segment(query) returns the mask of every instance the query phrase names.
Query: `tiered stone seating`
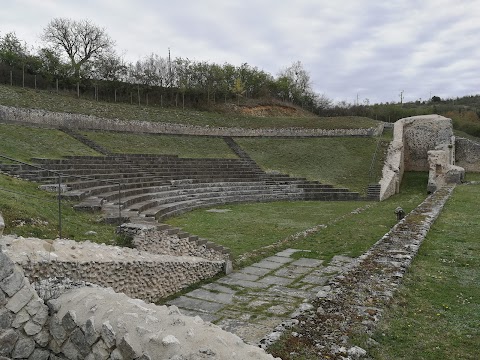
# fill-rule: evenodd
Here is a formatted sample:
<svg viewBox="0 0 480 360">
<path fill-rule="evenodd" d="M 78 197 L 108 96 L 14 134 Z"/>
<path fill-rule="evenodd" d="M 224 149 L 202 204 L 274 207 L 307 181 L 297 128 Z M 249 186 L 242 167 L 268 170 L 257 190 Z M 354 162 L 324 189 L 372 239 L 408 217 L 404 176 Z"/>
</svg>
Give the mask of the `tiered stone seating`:
<svg viewBox="0 0 480 360">
<path fill-rule="evenodd" d="M 45 183 L 57 183 L 58 173 L 62 174 L 62 182 L 69 189 L 61 196 L 80 202 L 74 206 L 77 210 L 89 211 L 103 210 L 106 221 L 112 222 L 162 219 L 199 208 L 231 203 L 248 202 L 261 202 L 285 200 L 357 200 L 359 195 L 346 189 L 279 174 L 267 174 L 250 162 L 240 159 L 202 159 L 180 158 L 175 156 L 139 155 L 116 155 L 101 157 L 69 157 L 57 160 L 47 159 L 33 159 L 34 164 L 49 171 L 22 165 L 0 165 L 0 169 L 27 179 Z"/>
</svg>

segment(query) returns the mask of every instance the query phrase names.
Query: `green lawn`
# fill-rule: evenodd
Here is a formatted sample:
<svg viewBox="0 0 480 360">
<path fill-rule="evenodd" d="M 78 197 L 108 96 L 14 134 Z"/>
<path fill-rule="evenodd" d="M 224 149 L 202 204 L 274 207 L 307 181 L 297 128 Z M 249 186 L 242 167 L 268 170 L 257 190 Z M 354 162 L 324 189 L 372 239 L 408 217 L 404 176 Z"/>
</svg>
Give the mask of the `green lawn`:
<svg viewBox="0 0 480 360">
<path fill-rule="evenodd" d="M 69 155 L 85 155 L 94 156 L 100 154 L 79 142 L 68 135 L 58 130 L 37 128 L 17 125 L 0 124 L 0 154 L 20 160 L 24 161 L 28 161 L 33 157 L 58 158 Z"/>
<path fill-rule="evenodd" d="M 377 138 L 297 138 L 287 139 L 265 138 L 236 138 L 237 143 L 266 171 L 276 170 L 293 176 L 304 177 L 310 180 L 318 180 L 324 183 L 347 187 L 353 191 L 364 193 L 368 184 L 373 181 L 370 177 L 370 166 L 377 143 Z M 381 173 L 380 169 L 383 163 L 384 155 L 388 140 L 384 139 L 381 144 L 378 155 L 374 174 L 377 175 Z"/>
<path fill-rule="evenodd" d="M 221 206 L 216 208 L 231 210 L 226 212 L 208 212 L 204 210 L 197 210 L 166 220 L 169 224 L 180 227 L 184 230 L 230 248 L 235 259 L 249 255 L 252 260 L 289 247 L 310 250 L 309 256 L 328 260 L 335 255 L 340 254 L 359 256 L 389 230 L 397 222 L 393 210 L 398 206 L 402 206 L 406 211 L 410 211 L 426 197 L 427 173 L 406 173 L 401 193 L 383 202 L 289 202 L 242 204 Z M 290 235 L 318 225 L 327 225 L 305 239 L 289 240 Z M 365 209 L 357 213 L 352 211 L 359 208 Z"/>
<path fill-rule="evenodd" d="M 105 132 L 83 131 L 82 134 L 111 151 L 115 153 L 166 154 L 179 155 L 179 157 L 200 158 L 238 158 L 236 156 L 221 137 L 181 136 L 167 135 L 140 134 Z"/>
<path fill-rule="evenodd" d="M 480 191 L 480 185 L 458 186 L 441 214 L 427 236 L 404 281 L 391 306 L 374 337 L 380 344 L 373 353 L 375 359 L 478 359 L 480 339 L 480 224 L 478 220 Z"/>
</svg>

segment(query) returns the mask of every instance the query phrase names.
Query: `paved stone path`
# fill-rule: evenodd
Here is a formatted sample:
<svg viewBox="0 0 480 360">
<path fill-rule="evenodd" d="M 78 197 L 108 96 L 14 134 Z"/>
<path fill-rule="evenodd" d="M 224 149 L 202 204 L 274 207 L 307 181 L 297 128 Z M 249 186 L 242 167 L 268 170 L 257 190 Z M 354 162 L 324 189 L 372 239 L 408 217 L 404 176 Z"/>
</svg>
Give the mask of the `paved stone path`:
<svg viewBox="0 0 480 360">
<path fill-rule="evenodd" d="M 324 266 L 322 260 L 306 258 L 293 259 L 291 255 L 304 250 L 287 249 L 252 265 L 234 272 L 212 283 L 203 286 L 171 301 L 167 304 L 179 307 L 184 314 L 194 316 L 198 315 L 203 319 L 217 324 L 225 330 L 235 333 L 245 341 L 251 344 L 257 344 L 284 321 L 291 318 L 300 311 L 312 306 L 307 302 L 313 299 L 319 291 L 329 290 L 328 281 L 339 273 L 350 267 L 353 259 L 343 256 L 335 256 L 328 266 Z"/>
</svg>

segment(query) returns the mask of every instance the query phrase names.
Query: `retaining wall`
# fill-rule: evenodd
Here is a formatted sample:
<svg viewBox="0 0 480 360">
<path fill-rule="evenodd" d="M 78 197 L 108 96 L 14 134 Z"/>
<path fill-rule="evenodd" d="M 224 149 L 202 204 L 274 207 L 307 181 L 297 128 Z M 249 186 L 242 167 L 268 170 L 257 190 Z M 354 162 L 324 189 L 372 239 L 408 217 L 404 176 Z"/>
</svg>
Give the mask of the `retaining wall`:
<svg viewBox="0 0 480 360">
<path fill-rule="evenodd" d="M 30 359 L 35 360 L 48 359 L 50 352 L 47 348 L 50 338 L 48 330 L 48 308 L 43 301 L 38 296 L 21 269 L 12 262 L 10 258 L 0 251 L 0 358 L 5 359 Z"/>
<path fill-rule="evenodd" d="M 200 319 L 181 315 L 176 307 L 157 306 L 116 293 L 111 289 L 82 284 L 77 284 L 78 288 L 63 287 L 63 291 L 57 294 L 57 298 L 48 300 L 46 305 L 31 285 L 20 267 L 16 266 L 8 256 L 0 250 L 0 359 L 58 360 L 97 359 L 120 359 L 124 360 L 229 358 L 236 359 L 274 359 L 260 348 L 246 344 L 238 337 Z M 40 293 L 48 293 L 52 285 L 47 281 L 40 286 Z M 55 286 L 64 286 L 57 282 Z"/>
<path fill-rule="evenodd" d="M 50 112 L 44 110 L 9 107 L 0 105 L 0 121 L 5 123 L 24 124 L 34 125 L 51 128 L 59 128 L 93 130 L 146 133 L 188 135 L 247 137 L 254 137 L 258 136 L 273 137 L 325 137 L 348 136 L 363 136 L 367 137 L 379 135 L 383 128 L 383 123 L 376 127 L 364 129 L 312 129 L 294 128 L 272 129 L 252 129 L 217 127 L 200 126 L 168 123 L 131 120 L 125 120 L 101 118 L 93 116 L 78 114 Z"/>
<path fill-rule="evenodd" d="M 480 144 L 471 140 L 464 138 L 460 138 L 456 137 L 455 148 L 456 148 L 455 157 L 456 165 L 463 167 L 466 171 L 475 172 L 480 172 Z"/>
<path fill-rule="evenodd" d="M 214 261 L 196 257 L 159 255 L 131 249 L 95 244 L 87 242 L 79 243 L 68 240 L 45 241 L 47 240 L 17 238 L 4 236 L 1 242 L 5 247 L 7 254 L 18 264 L 22 266 L 30 281 L 34 282 L 56 276 L 66 277 L 76 281 L 84 281 L 106 287 L 112 287 L 115 291 L 124 293 L 131 297 L 142 299 L 148 301 L 157 301 L 177 292 L 187 286 L 212 277 L 223 270 L 225 266 L 225 261 Z"/>
</svg>

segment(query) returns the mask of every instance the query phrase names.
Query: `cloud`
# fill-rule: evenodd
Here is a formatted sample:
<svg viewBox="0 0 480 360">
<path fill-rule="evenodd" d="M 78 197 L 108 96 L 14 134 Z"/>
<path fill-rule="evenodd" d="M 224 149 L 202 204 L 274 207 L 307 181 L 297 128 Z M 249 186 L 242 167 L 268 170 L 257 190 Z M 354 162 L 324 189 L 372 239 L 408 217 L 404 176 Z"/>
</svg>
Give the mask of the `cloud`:
<svg viewBox="0 0 480 360">
<path fill-rule="evenodd" d="M 20 38 L 32 45 L 38 45 L 40 32 L 53 17 L 87 18 L 104 27 L 117 44 L 117 51 L 124 54 L 127 61 L 135 61 L 153 52 L 166 57 L 170 47 L 172 55 L 202 61 L 239 65 L 245 62 L 275 75 L 283 68 L 298 60 L 302 62 L 309 73 L 316 91 L 337 100 L 349 100 L 369 98 L 371 102 L 398 101 L 400 91 L 404 89 L 406 100 L 426 99 L 431 92 L 445 98 L 478 93 L 479 76 L 476 70 L 480 57 L 476 37 L 480 30 L 480 3 L 476 0 L 410 0 L 381 2 L 365 0 L 322 1 L 314 0 L 281 1 L 267 0 L 245 0 L 238 2 L 214 0 L 173 2 L 164 0 L 114 0 L 55 1 L 19 0 L 3 3 L 0 15 L 0 34 L 14 30 Z"/>
</svg>

